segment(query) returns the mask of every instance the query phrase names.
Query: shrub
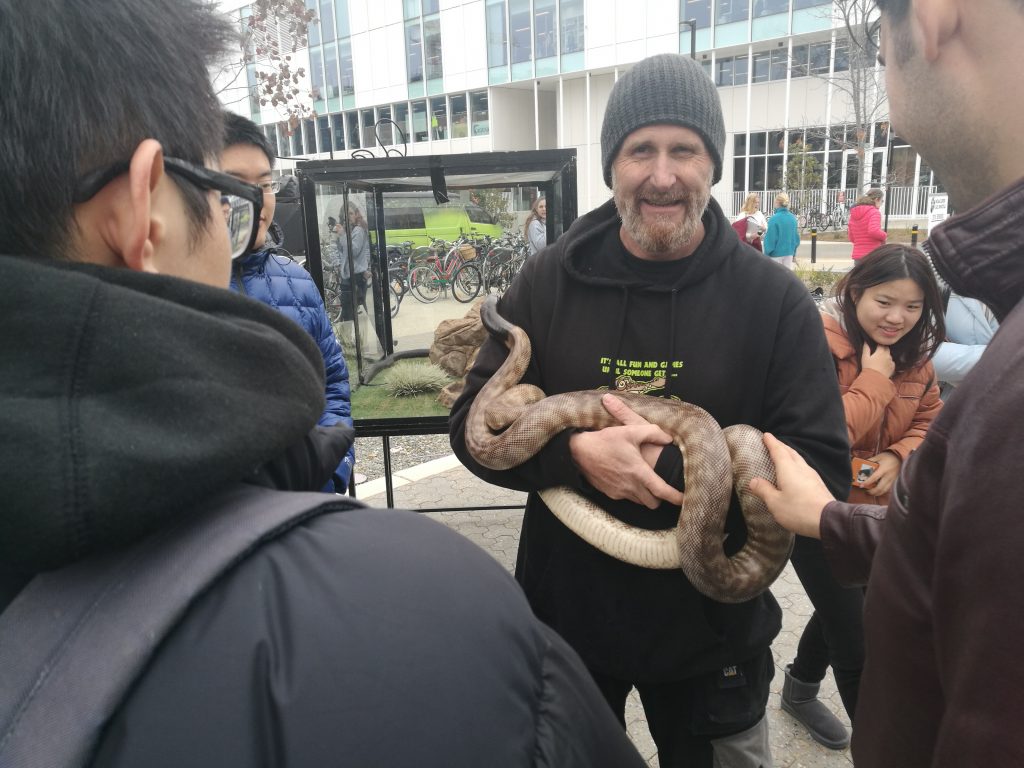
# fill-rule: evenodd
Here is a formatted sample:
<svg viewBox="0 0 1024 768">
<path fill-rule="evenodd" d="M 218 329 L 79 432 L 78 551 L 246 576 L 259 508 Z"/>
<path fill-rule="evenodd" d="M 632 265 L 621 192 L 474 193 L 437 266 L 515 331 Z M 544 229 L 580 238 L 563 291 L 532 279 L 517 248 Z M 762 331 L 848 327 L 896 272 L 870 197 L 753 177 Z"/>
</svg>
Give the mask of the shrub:
<svg viewBox="0 0 1024 768">
<path fill-rule="evenodd" d="M 448 384 L 451 379 L 447 374 L 434 364 L 422 360 L 410 361 L 406 360 L 397 362 L 385 375 L 384 388 L 394 397 L 408 397 L 438 391 Z"/>
</svg>

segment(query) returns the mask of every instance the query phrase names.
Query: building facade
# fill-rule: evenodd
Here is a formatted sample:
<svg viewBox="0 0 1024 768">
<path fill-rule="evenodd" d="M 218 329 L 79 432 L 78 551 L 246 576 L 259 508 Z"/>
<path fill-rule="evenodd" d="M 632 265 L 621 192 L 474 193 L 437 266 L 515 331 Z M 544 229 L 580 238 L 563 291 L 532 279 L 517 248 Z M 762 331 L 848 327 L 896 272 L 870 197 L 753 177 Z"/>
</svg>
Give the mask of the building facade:
<svg viewBox="0 0 1024 768">
<path fill-rule="evenodd" d="M 345 158 L 357 153 L 439 154 L 501 150 L 576 148 L 579 161 L 579 211 L 589 210 L 609 197 L 600 169 L 600 127 L 607 99 L 615 80 L 638 60 L 658 52 L 692 52 L 719 87 L 728 134 L 722 178 L 713 193 L 729 214 L 735 213 L 747 192 L 760 192 L 766 208 L 775 189 L 788 188 L 806 209 L 848 204 L 868 185 L 886 185 L 895 217 L 922 216 L 937 180 L 911 147 L 890 133 L 881 76 L 874 61 L 858 68 L 850 50 L 839 4 L 817 0 L 304 0 L 320 21 L 311 27 L 307 47 L 295 53 L 293 66 L 305 69 L 298 95 L 316 115 L 290 124 L 283 108 L 262 105 L 254 94 L 255 68 L 251 63 L 245 73 L 247 96 L 224 101 L 262 126 L 282 158 Z M 238 1 L 222 4 L 244 27 L 251 9 Z M 794 178 L 794 155 L 811 170 L 810 183 Z"/>
</svg>

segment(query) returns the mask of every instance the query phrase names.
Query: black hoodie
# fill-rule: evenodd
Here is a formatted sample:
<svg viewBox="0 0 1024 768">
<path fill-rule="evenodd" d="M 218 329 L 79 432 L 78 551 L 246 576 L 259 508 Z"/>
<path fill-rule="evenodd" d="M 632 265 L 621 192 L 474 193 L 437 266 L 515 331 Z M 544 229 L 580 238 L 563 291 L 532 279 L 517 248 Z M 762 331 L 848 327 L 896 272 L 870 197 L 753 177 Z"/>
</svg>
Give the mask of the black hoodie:
<svg viewBox="0 0 1024 768">
<path fill-rule="evenodd" d="M 705 240 L 689 258 L 657 264 L 631 256 L 619 240 L 620 220 L 612 200 L 577 220 L 561 239 L 530 261 L 498 306 L 503 316 L 529 333 L 533 358 L 524 380 L 551 394 L 594 388 L 625 389 L 678 398 L 705 408 L 723 427 L 742 422 L 770 432 L 800 451 L 837 495 L 848 488 L 848 444 L 835 371 L 816 308 L 802 283 L 788 270 L 741 244 L 714 199 L 704 214 Z M 619 679 L 637 681 L 682 679 L 749 659 L 766 648 L 781 627 L 781 611 L 770 592 L 736 606 L 718 603 L 700 595 L 679 571 L 648 571 L 619 562 L 586 545 L 552 516 L 536 494 L 530 494 L 520 546 L 516 572 L 538 616 L 558 630 L 593 668 Z M 480 466 L 466 453 L 463 432 L 472 398 L 505 358 L 505 347 L 489 339 L 482 348 L 463 394 L 452 410 L 452 444 L 459 458 L 477 475 L 496 484 L 531 491 L 558 485 L 573 486 L 624 521 L 647 528 L 674 527 L 679 510 L 666 504 L 656 511 L 606 498 L 587 486 L 569 456 L 567 431 L 550 442 L 537 456 L 514 470 L 499 473 Z M 743 545 L 745 531 L 735 497 L 727 526 L 730 552 Z M 657 471 L 677 483 L 681 464 L 677 448 L 664 450 Z"/>
<path fill-rule="evenodd" d="M 422 516 L 393 510 L 358 509 L 316 516 L 251 553 L 201 594 L 163 642 L 105 727 L 90 766 L 108 766 L 411 765 L 434 766 L 643 766 L 642 760 L 612 716 L 580 661 L 559 637 L 535 619 L 515 582 L 492 558 L 467 540 Z M 265 470 L 299 444 L 302 452 L 328 451 L 319 468 L 330 472 L 349 445 L 307 439 L 324 406 L 324 362 L 302 327 L 272 308 L 222 289 L 131 271 L 0 256 L 0 276 L 6 296 L 0 310 L 0 581 L 0 611 L 33 573 L 78 561 L 92 552 L 114 549 L 162 528 L 168 519 L 193 511 L 242 479 L 263 484 L 283 476 L 303 482 L 302 474 Z"/>
</svg>

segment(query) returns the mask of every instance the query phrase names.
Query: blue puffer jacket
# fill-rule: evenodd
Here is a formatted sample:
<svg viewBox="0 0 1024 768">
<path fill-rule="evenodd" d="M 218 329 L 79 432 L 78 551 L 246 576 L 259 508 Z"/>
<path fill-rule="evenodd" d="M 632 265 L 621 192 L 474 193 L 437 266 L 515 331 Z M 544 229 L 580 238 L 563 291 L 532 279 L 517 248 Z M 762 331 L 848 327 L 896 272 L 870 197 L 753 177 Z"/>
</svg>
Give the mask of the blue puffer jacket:
<svg viewBox="0 0 1024 768">
<path fill-rule="evenodd" d="M 321 426 L 332 426 L 340 421 L 352 426 L 349 377 L 347 366 L 316 285 L 306 270 L 282 252 L 272 248 L 254 252 L 235 262 L 232 274 L 231 290 L 252 297 L 278 310 L 300 324 L 318 344 L 324 361 L 326 384 L 325 395 L 327 407 L 317 423 Z M 354 445 L 335 471 L 333 486 L 324 489 L 342 493 L 346 492 L 354 463 Z"/>
</svg>

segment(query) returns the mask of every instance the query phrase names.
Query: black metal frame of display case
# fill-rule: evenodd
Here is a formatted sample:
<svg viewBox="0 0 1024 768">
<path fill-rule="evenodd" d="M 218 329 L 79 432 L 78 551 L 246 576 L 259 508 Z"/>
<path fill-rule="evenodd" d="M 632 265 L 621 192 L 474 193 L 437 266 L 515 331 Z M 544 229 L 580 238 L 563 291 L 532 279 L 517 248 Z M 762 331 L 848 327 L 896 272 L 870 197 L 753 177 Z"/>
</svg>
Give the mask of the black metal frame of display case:
<svg viewBox="0 0 1024 768">
<path fill-rule="evenodd" d="M 306 242 L 306 266 L 319 290 L 324 295 L 323 265 L 320 238 L 320 213 L 317 209 L 316 184 L 339 183 L 347 207 L 349 190 L 372 194 L 375 211 L 374 222 L 377 250 L 371 266 L 376 305 L 382 307 L 383 332 L 381 341 L 389 357 L 395 355 L 389 292 L 387 288 L 387 246 L 385 230 L 384 195 L 389 192 L 432 191 L 437 202 L 444 202 L 448 189 L 534 187 L 542 190 L 548 203 L 547 238 L 550 243 L 575 220 L 577 211 L 576 150 L 571 149 L 491 152 L 446 155 L 406 156 L 299 162 L 296 171 L 300 186 Z M 357 437 L 382 437 L 387 506 L 394 506 L 394 491 L 390 452 L 390 437 L 411 435 L 444 434 L 448 432 L 448 416 L 353 419 Z M 355 347 L 357 376 L 363 377 L 364 371 L 360 341 L 357 334 Z M 416 511 L 461 511 L 466 507 L 438 507 Z M 493 506 L 488 509 L 516 508 L 507 506 Z M 354 485 L 350 485 L 350 494 L 355 495 Z"/>
</svg>

